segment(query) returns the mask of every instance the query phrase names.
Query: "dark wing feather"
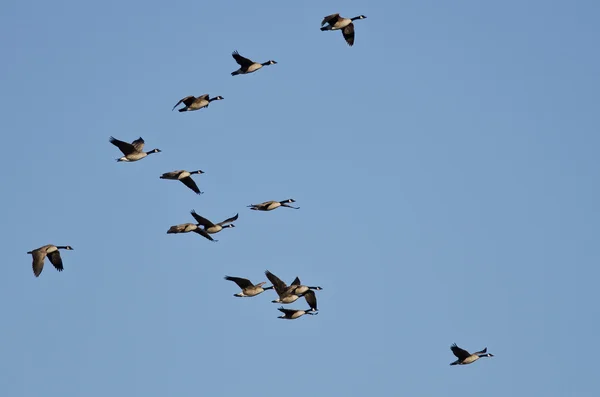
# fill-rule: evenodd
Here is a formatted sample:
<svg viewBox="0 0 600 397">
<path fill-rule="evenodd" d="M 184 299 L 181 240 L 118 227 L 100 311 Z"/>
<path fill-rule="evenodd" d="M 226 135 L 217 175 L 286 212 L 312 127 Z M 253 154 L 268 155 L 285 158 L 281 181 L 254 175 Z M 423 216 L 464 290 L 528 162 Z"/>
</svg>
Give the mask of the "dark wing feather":
<svg viewBox="0 0 600 397">
<path fill-rule="evenodd" d="M 59 250 L 57 250 L 47 254 L 47 256 L 49 260 L 58 271 L 63 271 L 63 265 Z"/>
<path fill-rule="evenodd" d="M 244 68 L 248 67 L 254 63 L 254 62 L 249 59 L 242 56 L 236 51 L 235 50 L 232 54 L 233 57 L 240 66 Z"/>
<path fill-rule="evenodd" d="M 274 288 L 278 295 L 282 294 L 287 290 L 287 286 L 283 281 L 269 271 L 267 270 L 266 269 L 265 274 L 268 279 L 273 285 Z"/>
<path fill-rule="evenodd" d="M 184 103 L 187 105 L 185 106 L 189 106 L 185 101 L 190 99 L 190 98 L 194 99 L 194 97 L 192 96 L 187 96 L 178 101 L 176 105 L 174 106 L 172 110 L 174 110 L 179 104 Z"/>
<path fill-rule="evenodd" d="M 292 285 L 300 286 L 301 284 L 300 279 L 297 277 L 296 277 L 291 284 Z"/>
<path fill-rule="evenodd" d="M 310 290 L 304 294 L 305 299 L 309 306 L 314 310 L 318 310 L 317 307 L 317 303 L 316 294 L 311 290 Z"/>
<path fill-rule="evenodd" d="M 484 354 L 487 352 L 487 347 L 483 349 L 483 350 L 473 353 L 477 355 Z"/>
<path fill-rule="evenodd" d="M 183 99 L 183 103 L 187 106 L 191 106 L 197 99 L 197 98 L 193 96 L 189 96 Z"/>
<path fill-rule="evenodd" d="M 225 276 L 226 280 L 235 282 L 238 286 L 242 289 L 249 287 L 253 287 L 253 284 L 248 279 L 236 277 Z"/>
<path fill-rule="evenodd" d="M 35 250 L 31 252 L 31 253 L 33 257 L 32 268 L 35 276 L 38 277 L 41 273 L 43 269 L 45 256 L 46 256 L 44 251 L 43 253 L 42 250 Z"/>
<path fill-rule="evenodd" d="M 459 360 L 463 360 L 470 356 L 470 353 L 467 351 L 459 347 L 455 344 L 454 343 L 451 347 L 451 349 L 453 353 Z"/>
<path fill-rule="evenodd" d="M 337 21 L 339 18 L 339 13 L 337 13 L 324 17 L 324 18 L 321 24 L 321 26 L 325 25 L 327 23 L 331 24 L 329 25 L 334 25 Z"/>
<path fill-rule="evenodd" d="M 219 223 L 219 225 L 223 225 L 236 221 L 238 219 L 239 213 L 238 214 Z"/>
<path fill-rule="evenodd" d="M 190 214 L 194 217 L 198 224 L 199 224 L 205 227 L 206 228 L 210 227 L 215 226 L 212 222 L 205 218 L 199 215 L 194 211 L 196 210 L 192 210 Z"/>
<path fill-rule="evenodd" d="M 197 228 L 193 231 L 196 233 L 197 233 L 211 241 L 217 241 L 219 240 L 214 240 L 205 230 L 200 228 Z"/>
<path fill-rule="evenodd" d="M 187 178 L 180 179 L 181 182 L 196 193 L 196 194 L 200 194 L 200 191 L 197 185 L 194 180 L 190 177 L 185 177 Z"/>
<path fill-rule="evenodd" d="M 209 94 L 205 94 L 201 96 L 200 95 L 197 99 L 199 100 L 197 101 L 204 100 L 208 100 L 209 98 Z"/>
<path fill-rule="evenodd" d="M 135 152 L 136 151 L 135 147 L 131 144 L 117 139 L 111 136 L 110 141 L 113 145 L 117 146 L 124 155 L 128 155 Z"/>
<path fill-rule="evenodd" d="M 353 46 L 354 42 L 355 34 L 354 27 L 353 23 L 351 23 L 342 30 L 343 36 L 349 46 Z"/>
<path fill-rule="evenodd" d="M 142 151 L 145 143 L 141 136 L 139 138 L 133 141 L 132 144 L 136 151 Z"/>
<path fill-rule="evenodd" d="M 287 315 L 291 315 L 295 313 L 298 310 L 292 309 L 287 309 L 283 307 L 278 308 L 279 311 Z"/>
</svg>

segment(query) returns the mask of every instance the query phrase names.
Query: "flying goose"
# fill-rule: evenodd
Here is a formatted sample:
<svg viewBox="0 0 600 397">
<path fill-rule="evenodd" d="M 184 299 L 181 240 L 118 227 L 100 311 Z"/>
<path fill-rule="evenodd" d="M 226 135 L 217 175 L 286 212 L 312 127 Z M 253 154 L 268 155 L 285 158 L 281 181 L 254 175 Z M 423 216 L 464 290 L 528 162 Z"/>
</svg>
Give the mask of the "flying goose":
<svg viewBox="0 0 600 397">
<path fill-rule="evenodd" d="M 305 295 L 306 302 L 309 304 L 310 308 L 306 310 L 288 309 L 281 307 L 278 310 L 285 314 L 282 315 L 277 318 L 287 319 L 291 320 L 296 319 L 306 314 L 313 315 L 319 314 L 318 313 L 316 297 L 313 291 L 308 291 Z"/>
<path fill-rule="evenodd" d="M 234 296 L 239 297 L 252 297 L 260 294 L 266 290 L 273 289 L 273 286 L 267 287 L 261 287 L 267 282 L 261 282 L 255 285 L 250 282 L 250 280 L 244 278 L 225 276 L 225 280 L 232 281 L 236 283 L 243 291 L 240 293 L 234 294 Z"/>
<path fill-rule="evenodd" d="M 248 206 L 251 210 L 266 211 L 270 211 L 275 209 L 279 207 L 286 207 L 296 209 L 300 209 L 300 207 L 294 207 L 287 204 L 292 203 L 296 201 L 293 199 L 288 199 L 283 201 L 268 201 L 258 204 L 252 204 Z"/>
<path fill-rule="evenodd" d="M 59 250 L 59 249 L 72 250 L 74 249 L 70 246 L 57 246 L 50 244 L 33 250 L 26 253 L 32 255 L 33 259 L 32 266 L 35 277 L 39 277 L 43 269 L 45 256 L 47 256 L 49 260 L 52 264 L 59 272 L 63 271 L 63 265 Z"/>
<path fill-rule="evenodd" d="M 458 359 L 449 365 L 465 365 L 470 364 L 482 357 L 493 357 L 493 355 L 487 352 L 487 347 L 480 351 L 476 352 L 472 354 L 465 350 L 459 347 L 455 343 L 451 345 L 451 349 L 453 353 Z"/>
<path fill-rule="evenodd" d="M 202 194 L 194 180 L 191 177 L 192 174 L 201 174 L 205 173 L 201 170 L 193 171 L 179 170 L 175 170 L 177 171 L 168 172 L 161 175 L 159 179 L 179 180 L 185 185 L 192 190 L 197 194 Z"/>
<path fill-rule="evenodd" d="M 262 63 L 257 63 L 249 59 L 242 56 L 235 50 L 232 55 L 236 62 L 240 65 L 239 69 L 231 73 L 232 77 L 233 76 L 241 74 L 245 74 L 252 73 L 258 70 L 264 66 L 272 65 L 277 63 L 276 61 L 272 60 Z"/>
<path fill-rule="evenodd" d="M 193 232 L 197 233 L 211 241 L 218 242 L 218 240 L 213 239 L 206 231 L 197 224 L 189 223 L 182 224 L 171 226 L 167 232 L 167 234 L 173 234 Z"/>
<path fill-rule="evenodd" d="M 320 31 L 335 30 L 342 30 L 344 38 L 349 46 L 353 46 L 355 34 L 353 20 L 366 19 L 366 16 L 362 15 L 352 18 L 344 18 L 342 17 L 337 13 L 324 17 L 321 26 Z M 326 23 L 328 25 L 323 27 Z"/>
<path fill-rule="evenodd" d="M 296 287 L 294 290 L 294 294 L 301 295 L 306 295 L 309 291 L 312 292 L 312 290 L 322 290 L 322 287 L 318 286 L 315 287 L 302 285 L 299 278 L 297 276 L 292 283 L 291 285 Z"/>
<path fill-rule="evenodd" d="M 143 152 L 144 141 L 141 137 L 135 140 L 131 143 L 129 143 L 116 139 L 111 136 L 110 141 L 113 145 L 117 146 L 124 155 L 124 156 L 116 160 L 119 161 L 131 162 L 140 160 L 144 158 L 149 154 L 161 152 L 162 151 L 158 149 L 154 149 L 148 152 Z"/>
<path fill-rule="evenodd" d="M 231 227 L 235 227 L 235 225 L 231 223 L 238 219 L 238 214 L 219 223 L 215 224 L 203 217 L 199 215 L 193 210 L 191 212 L 192 215 L 198 223 L 200 225 L 204 227 L 204 231 L 211 234 L 217 233 L 226 228 Z"/>
<path fill-rule="evenodd" d="M 209 106 L 210 102 L 217 100 L 221 100 L 225 99 L 221 96 L 217 96 L 209 99 L 209 94 L 205 94 L 197 97 L 192 96 L 188 96 L 183 98 L 174 106 L 172 110 L 174 110 L 179 104 L 183 103 L 186 107 L 178 109 L 179 112 L 193 111 L 201 109 Z"/>
<path fill-rule="evenodd" d="M 303 294 L 296 294 L 295 290 L 299 285 L 294 285 L 286 286 L 288 285 L 266 269 L 265 274 L 268 279 L 272 284 L 274 289 L 278 295 L 277 299 L 272 301 L 272 303 L 278 303 L 289 304 L 295 302 Z"/>
</svg>

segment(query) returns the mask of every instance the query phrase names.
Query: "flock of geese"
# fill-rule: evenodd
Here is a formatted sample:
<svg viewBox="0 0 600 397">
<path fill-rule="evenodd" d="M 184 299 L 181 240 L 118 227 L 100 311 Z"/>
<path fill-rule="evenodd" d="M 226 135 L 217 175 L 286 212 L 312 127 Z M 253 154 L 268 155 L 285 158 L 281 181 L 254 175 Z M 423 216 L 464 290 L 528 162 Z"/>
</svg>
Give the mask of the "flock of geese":
<svg viewBox="0 0 600 397">
<path fill-rule="evenodd" d="M 278 310 L 283 314 L 277 318 L 292 320 L 297 319 L 305 315 L 318 315 L 316 291 L 323 288 L 303 285 L 297 276 L 289 286 L 268 270 L 264 273 L 272 285 L 263 287 L 266 282 L 254 284 L 248 279 L 239 277 L 225 276 L 225 280 L 234 282 L 242 290 L 234 297 L 254 297 L 268 290 L 274 290 L 278 297 L 271 303 L 290 304 L 303 297 L 309 308 L 301 309 L 287 309 L 282 306 Z M 236 227 L 233 223 L 238 219 L 239 213 L 218 223 L 214 223 L 192 210 L 191 214 L 196 223 L 187 223 L 171 226 L 166 234 L 174 234 L 194 232 L 213 242 L 218 242 L 211 235 L 219 232 L 226 228 Z M 45 257 L 59 272 L 64 270 L 60 250 L 73 250 L 72 246 L 60 246 L 49 244 L 28 252 L 33 258 L 32 266 L 35 277 L 39 277 L 43 269 Z M 363 15 L 352 18 L 345 18 L 336 13 L 325 17 L 321 23 L 321 31 L 330 31 L 341 30 L 347 45 L 353 46 L 355 38 L 354 21 L 367 18 Z M 149 151 L 144 151 L 145 141 L 140 137 L 130 143 L 112 137 L 108 140 L 121 151 L 123 156 L 117 159 L 118 162 L 135 162 L 155 153 L 162 151 L 156 148 Z M 187 96 L 178 101 L 172 110 L 181 104 L 185 106 L 177 110 L 181 112 L 194 111 L 206 108 L 214 101 L 223 100 L 222 95 L 210 98 L 208 93 L 198 97 Z M 201 170 L 192 171 L 176 170 L 161 175 L 159 179 L 178 180 L 199 196 L 202 193 L 191 175 L 205 173 Z M 265 66 L 277 64 L 273 59 L 259 64 L 233 51 L 232 56 L 239 66 L 237 70 L 231 73 L 232 76 L 253 73 Z M 457 359 L 449 365 L 463 365 L 470 364 L 483 357 L 493 357 L 485 348 L 472 354 L 452 343 L 451 350 Z M 290 205 L 295 199 L 289 199 L 281 201 L 268 201 L 247 206 L 252 210 L 261 211 L 271 211 L 281 207 L 300 209 Z"/>
</svg>

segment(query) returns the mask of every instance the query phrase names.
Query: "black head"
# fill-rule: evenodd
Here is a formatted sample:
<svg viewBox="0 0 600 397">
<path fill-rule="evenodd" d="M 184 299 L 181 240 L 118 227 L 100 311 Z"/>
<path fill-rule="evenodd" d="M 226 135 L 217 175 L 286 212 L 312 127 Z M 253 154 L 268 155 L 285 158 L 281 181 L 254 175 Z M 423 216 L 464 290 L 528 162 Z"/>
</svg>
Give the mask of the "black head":
<svg viewBox="0 0 600 397">
<path fill-rule="evenodd" d="M 72 250 L 74 249 L 70 246 L 65 246 L 64 249 L 67 250 Z"/>
<path fill-rule="evenodd" d="M 205 172 L 201 170 L 197 170 L 190 173 L 193 174 L 202 174 Z"/>
<path fill-rule="evenodd" d="M 277 64 L 277 62 L 273 60 L 268 60 L 270 61 L 265 62 L 265 65 L 270 65 Z"/>
<path fill-rule="evenodd" d="M 225 99 L 221 96 L 216 96 L 218 97 L 213 98 L 213 100 L 221 100 Z"/>
<path fill-rule="evenodd" d="M 153 153 L 158 153 L 162 151 L 159 149 L 154 149 L 149 152 L 148 153 L 148 154 Z"/>
<path fill-rule="evenodd" d="M 236 226 L 233 224 L 226 224 L 228 225 L 224 225 L 221 227 L 225 228 L 229 227 L 232 228 Z"/>
<path fill-rule="evenodd" d="M 359 15 L 361 16 L 356 17 L 356 19 L 366 19 L 367 17 L 363 15 Z"/>
</svg>

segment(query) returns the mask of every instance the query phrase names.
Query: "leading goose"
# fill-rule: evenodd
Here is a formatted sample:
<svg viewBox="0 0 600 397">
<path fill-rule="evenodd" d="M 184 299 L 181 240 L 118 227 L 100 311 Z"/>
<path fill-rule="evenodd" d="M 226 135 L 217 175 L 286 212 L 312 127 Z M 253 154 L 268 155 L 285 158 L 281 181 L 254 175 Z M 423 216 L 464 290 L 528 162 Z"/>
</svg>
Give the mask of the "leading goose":
<svg viewBox="0 0 600 397">
<path fill-rule="evenodd" d="M 239 297 L 253 297 L 260 294 L 266 290 L 274 288 L 273 286 L 267 287 L 261 287 L 267 282 L 261 282 L 255 285 L 249 280 L 244 278 L 236 277 L 224 276 L 225 280 L 232 281 L 236 283 L 243 291 L 240 293 L 234 294 L 234 296 Z"/>
<path fill-rule="evenodd" d="M 221 100 L 225 99 L 221 96 L 217 96 L 209 99 L 209 94 L 205 94 L 197 97 L 192 96 L 188 96 L 183 98 L 174 106 L 172 110 L 174 110 L 179 104 L 183 103 L 186 107 L 177 110 L 180 112 L 193 111 L 208 107 L 211 102 L 217 100 Z"/>
<path fill-rule="evenodd" d="M 210 234 L 218 233 L 225 228 L 236 227 L 231 223 L 238 219 L 238 214 L 219 223 L 215 224 L 203 217 L 199 215 L 192 209 L 191 214 L 195 218 L 199 225 L 203 226 L 205 231 Z"/>
<path fill-rule="evenodd" d="M 272 303 L 278 303 L 289 304 L 295 302 L 303 294 L 296 294 L 295 290 L 299 285 L 291 285 L 289 286 L 272 273 L 266 269 L 265 274 L 268 279 L 272 284 L 275 291 L 278 295 L 277 299 L 272 301 Z"/>
<path fill-rule="evenodd" d="M 487 352 L 487 347 L 480 351 L 476 352 L 472 354 L 465 350 L 459 347 L 455 343 L 451 345 L 451 349 L 453 353 L 457 358 L 457 360 L 449 364 L 452 365 L 465 365 L 470 364 L 482 357 L 493 357 L 493 355 Z"/>
<path fill-rule="evenodd" d="M 353 46 L 355 34 L 353 21 L 367 18 L 363 14 L 353 18 L 344 18 L 339 15 L 339 12 L 325 17 L 324 18 L 321 24 L 320 31 L 337 30 L 342 30 L 344 38 L 349 46 Z M 323 27 L 326 23 L 328 25 Z"/>
<path fill-rule="evenodd" d="M 268 201 L 258 204 L 252 204 L 248 206 L 251 210 L 266 211 L 270 211 L 280 207 L 285 207 L 295 209 L 300 209 L 300 207 L 294 207 L 289 205 L 288 203 L 292 203 L 296 201 L 293 199 L 288 199 L 281 201 Z"/>
<path fill-rule="evenodd" d="M 277 318 L 287 319 L 291 320 L 296 319 L 306 314 L 313 315 L 318 314 L 317 304 L 315 295 L 313 291 L 309 291 L 305 296 L 305 301 L 309 304 L 310 308 L 306 310 L 286 309 L 282 307 L 277 310 L 282 311 L 283 315 Z"/>
<path fill-rule="evenodd" d="M 197 194 L 202 194 L 194 180 L 191 177 L 192 174 L 201 174 L 205 173 L 201 170 L 192 171 L 180 170 L 175 170 L 177 171 L 168 172 L 161 175 L 159 179 L 179 180 L 185 185 Z"/>
<path fill-rule="evenodd" d="M 64 270 L 62 261 L 59 250 L 61 249 L 70 250 L 74 249 L 70 246 L 58 246 L 50 244 L 33 250 L 26 253 L 32 255 L 33 259 L 32 266 L 35 277 L 39 277 L 43 269 L 45 256 L 47 257 L 54 267 L 60 272 Z"/>
<path fill-rule="evenodd" d="M 124 156 L 116 160 L 119 162 L 122 161 L 127 162 L 131 162 L 140 160 L 144 158 L 149 154 L 161 152 L 162 151 L 158 149 L 154 149 L 148 152 L 143 151 L 145 141 L 141 137 L 135 140 L 131 144 L 117 139 L 111 136 L 110 141 L 113 145 L 117 146 L 124 155 Z"/>
<path fill-rule="evenodd" d="M 239 69 L 231 73 L 232 76 L 243 74 L 247 74 L 252 73 L 258 70 L 264 66 L 272 65 L 277 63 L 276 61 L 270 60 L 261 64 L 253 61 L 240 55 L 237 51 L 233 51 L 232 55 L 236 62 L 240 65 Z"/>
</svg>

